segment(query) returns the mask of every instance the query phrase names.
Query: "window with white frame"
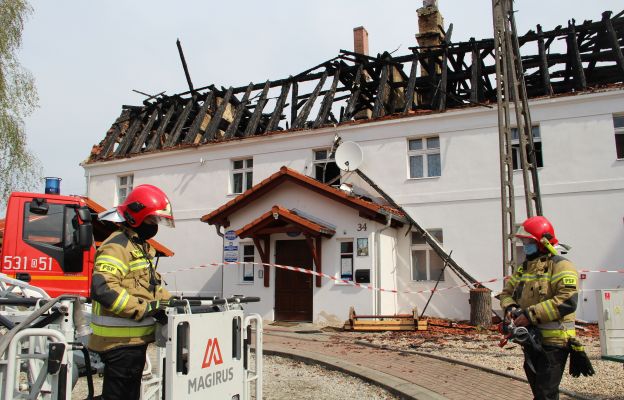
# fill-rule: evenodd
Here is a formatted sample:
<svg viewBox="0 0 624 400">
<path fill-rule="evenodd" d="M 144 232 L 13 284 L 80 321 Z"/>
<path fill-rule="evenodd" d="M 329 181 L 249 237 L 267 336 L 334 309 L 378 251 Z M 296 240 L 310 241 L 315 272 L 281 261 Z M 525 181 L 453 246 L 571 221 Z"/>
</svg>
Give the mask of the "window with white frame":
<svg viewBox="0 0 624 400">
<path fill-rule="evenodd" d="M 354 254 L 353 250 L 354 248 L 352 240 L 347 241 L 340 241 L 340 273 L 341 279 L 348 280 L 353 280 L 353 266 Z"/>
<path fill-rule="evenodd" d="M 435 281 L 439 279 L 443 282 L 445 279 L 444 274 L 441 274 L 444 264 L 442 259 L 426 241 L 424 236 L 418 232 L 412 232 L 411 237 L 412 276 L 412 280 L 417 281 Z M 443 242 L 443 234 L 441 229 L 429 229 L 427 231 L 441 246 Z"/>
<path fill-rule="evenodd" d="M 512 157 L 513 169 L 516 170 L 522 169 L 521 168 L 520 145 L 518 133 L 518 128 L 511 128 L 512 140 L 511 142 L 512 146 Z M 533 145 L 535 150 L 536 163 L 538 168 L 543 167 L 542 146 L 540 129 L 539 126 L 532 126 Z"/>
<path fill-rule="evenodd" d="M 613 116 L 613 120 L 615 132 L 615 139 L 617 159 L 624 159 L 624 115 L 616 115 L 618 116 Z"/>
<path fill-rule="evenodd" d="M 254 266 L 253 262 L 255 261 L 254 244 L 241 244 L 240 247 L 241 254 L 241 258 L 242 262 L 240 266 L 241 270 L 241 282 L 254 282 Z"/>
<path fill-rule="evenodd" d="M 128 195 L 133 189 L 133 174 L 118 176 L 117 185 L 117 192 L 118 204 L 121 204 L 125 200 Z"/>
<path fill-rule="evenodd" d="M 321 149 L 317 150 L 314 150 L 313 164 L 314 178 L 323 183 L 327 183 L 333 185 L 340 185 L 340 170 L 335 161 L 335 156 L 330 149 Z"/>
<path fill-rule="evenodd" d="M 253 158 L 247 158 L 249 159 L 232 160 L 231 185 L 231 194 L 239 194 L 244 192 L 252 187 L 253 175 Z"/>
<path fill-rule="evenodd" d="M 413 179 L 418 178 L 433 177 L 437 177 L 441 176 L 441 168 L 440 141 L 438 136 L 418 138 L 408 140 L 408 151 L 409 173 L 409 178 Z"/>
</svg>

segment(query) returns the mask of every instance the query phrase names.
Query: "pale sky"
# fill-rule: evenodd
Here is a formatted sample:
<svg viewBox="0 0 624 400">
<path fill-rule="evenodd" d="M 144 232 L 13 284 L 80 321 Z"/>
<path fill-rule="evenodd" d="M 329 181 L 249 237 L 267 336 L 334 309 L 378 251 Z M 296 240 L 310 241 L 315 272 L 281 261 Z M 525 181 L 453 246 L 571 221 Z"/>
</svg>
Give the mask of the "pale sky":
<svg viewBox="0 0 624 400">
<path fill-rule="evenodd" d="M 423 1 L 323 0 L 307 1 L 289 0 L 238 1 L 162 0 L 105 1 L 63 0 L 31 0 L 34 10 L 23 31 L 23 45 L 19 55 L 22 65 L 34 74 L 40 99 L 39 108 L 25 121 L 30 148 L 41 162 L 44 176 L 62 177 L 62 194 L 82 194 L 86 193 L 84 171 L 78 164 L 87 158 L 93 145 L 98 143 L 120 113 L 122 104 L 140 105 L 145 96 L 134 93 L 132 89 L 154 94 L 164 91 L 169 95 L 189 90 L 175 45 L 177 37 L 181 40 L 194 87 L 212 85 L 229 87 L 284 78 L 301 72 L 338 55 L 340 49 L 353 50 L 353 27 L 364 26 L 369 33 L 370 55 L 397 49 L 395 56 L 408 54 L 410 46 L 416 45 L 417 19 L 416 11 Z M 624 8 L 623 0 L 518 0 L 516 4 L 519 34 L 523 34 L 539 23 L 547 31 L 574 18 L 580 23 L 587 19 L 600 20 L 602 11 L 610 10 L 616 13 Z M 492 37 L 491 0 L 440 0 L 439 5 L 447 24 L 454 23 L 452 41 L 459 41 Z"/>
</svg>

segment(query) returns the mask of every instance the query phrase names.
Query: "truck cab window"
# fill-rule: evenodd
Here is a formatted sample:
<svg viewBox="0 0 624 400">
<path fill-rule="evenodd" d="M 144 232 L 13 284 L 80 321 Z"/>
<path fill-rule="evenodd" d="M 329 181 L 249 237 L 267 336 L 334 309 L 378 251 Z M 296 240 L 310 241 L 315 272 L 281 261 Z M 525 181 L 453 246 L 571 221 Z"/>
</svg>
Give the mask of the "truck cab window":
<svg viewBox="0 0 624 400">
<path fill-rule="evenodd" d="M 40 243 L 62 248 L 64 243 L 64 220 L 65 206 L 57 204 L 50 204 L 48 212 L 44 215 L 40 215 L 30 212 L 29 207 L 30 203 L 25 204 L 23 231 L 23 239 L 27 241 Z"/>
<path fill-rule="evenodd" d="M 32 212 L 30 208 L 30 203 L 25 203 L 24 210 L 23 231 L 22 236 L 24 243 L 44 253 L 56 260 L 64 272 L 82 272 L 83 250 L 77 245 L 75 237 L 76 228 L 72 222 L 75 218 L 76 212 L 74 208 L 59 204 L 49 204 L 49 208 L 45 214 L 37 214 Z"/>
</svg>

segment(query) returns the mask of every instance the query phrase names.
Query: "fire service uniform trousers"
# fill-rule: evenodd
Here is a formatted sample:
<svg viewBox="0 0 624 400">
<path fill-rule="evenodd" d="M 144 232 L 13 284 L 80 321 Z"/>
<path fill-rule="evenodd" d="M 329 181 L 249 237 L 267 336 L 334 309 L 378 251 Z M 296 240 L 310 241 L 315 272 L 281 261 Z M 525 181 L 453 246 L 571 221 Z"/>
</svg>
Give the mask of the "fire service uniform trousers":
<svg viewBox="0 0 624 400">
<path fill-rule="evenodd" d="M 101 353 L 100 354 L 102 360 L 105 364 L 104 371 L 104 378 L 101 400 L 139 400 L 141 393 L 141 381 L 146 358 L 147 345 L 133 346 L 121 347 Z"/>
<path fill-rule="evenodd" d="M 532 352 L 525 349 L 524 356 L 525 356 L 524 369 L 535 400 L 559 400 L 559 387 L 565 367 L 569 351 L 567 348 L 545 345 L 543 345 L 543 352 Z M 535 372 L 531 369 L 531 365 L 535 368 Z"/>
</svg>

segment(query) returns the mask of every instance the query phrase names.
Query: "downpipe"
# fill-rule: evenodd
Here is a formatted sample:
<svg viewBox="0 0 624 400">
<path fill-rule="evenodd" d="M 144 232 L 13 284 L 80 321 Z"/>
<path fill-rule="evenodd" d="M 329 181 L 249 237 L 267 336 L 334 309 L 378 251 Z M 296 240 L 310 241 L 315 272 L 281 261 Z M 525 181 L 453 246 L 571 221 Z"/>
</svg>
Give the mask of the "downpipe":
<svg viewBox="0 0 624 400">
<path fill-rule="evenodd" d="M 221 255 L 221 297 L 225 297 L 224 294 L 224 271 L 225 267 L 223 263 L 224 263 L 224 251 L 225 239 L 224 235 L 221 231 L 222 226 L 216 223 L 215 228 L 216 232 L 218 236 L 222 238 Z"/>
<path fill-rule="evenodd" d="M 390 216 L 386 216 L 387 220 L 386 225 L 374 232 L 375 238 L 375 287 L 381 287 L 381 277 L 380 270 L 381 266 L 380 243 L 381 233 L 389 228 L 390 228 L 392 220 Z M 381 292 L 377 290 L 373 291 L 375 298 L 373 314 L 377 315 L 381 315 Z"/>
</svg>

